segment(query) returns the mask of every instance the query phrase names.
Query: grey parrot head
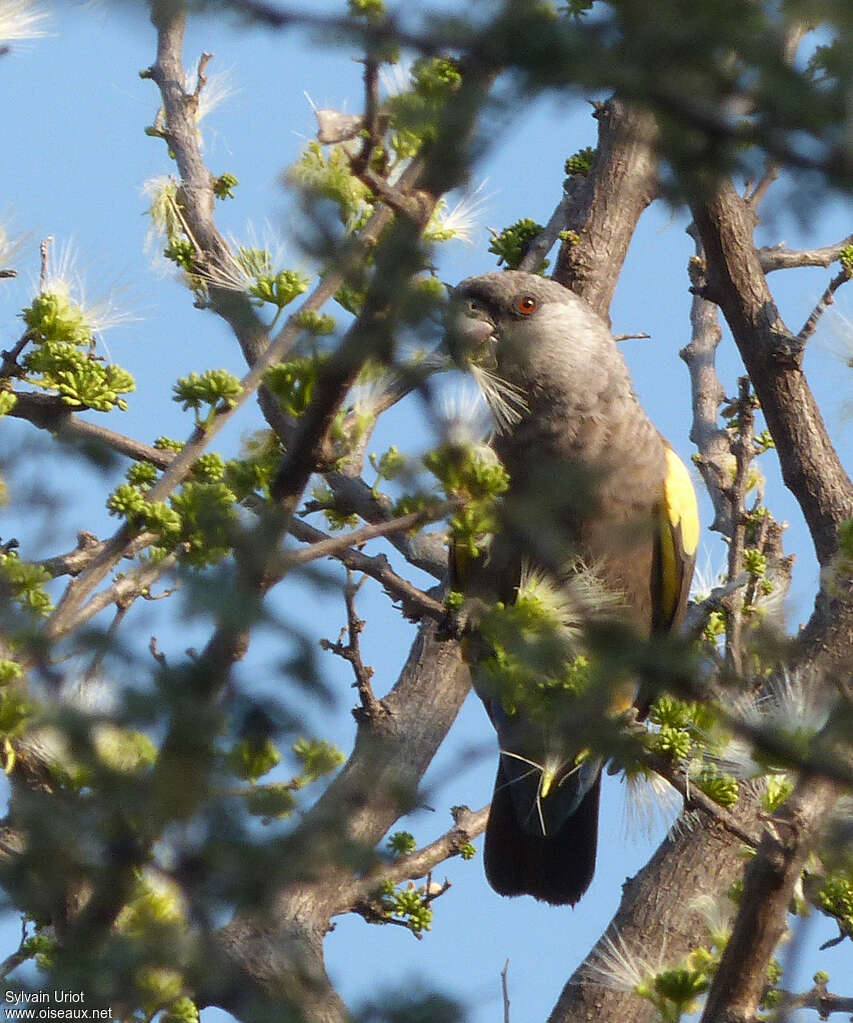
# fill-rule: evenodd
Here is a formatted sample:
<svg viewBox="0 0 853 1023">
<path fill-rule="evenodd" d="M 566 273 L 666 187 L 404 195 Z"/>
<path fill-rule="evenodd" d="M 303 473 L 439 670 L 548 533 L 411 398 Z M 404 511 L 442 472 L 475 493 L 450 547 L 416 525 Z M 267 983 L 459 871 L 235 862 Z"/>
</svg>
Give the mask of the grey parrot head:
<svg viewBox="0 0 853 1023">
<path fill-rule="evenodd" d="M 532 392 L 557 388 L 564 398 L 576 393 L 580 401 L 593 390 L 627 379 L 627 371 L 607 325 L 586 302 L 556 282 L 534 274 L 516 271 L 502 271 L 468 278 L 452 289 L 447 324 L 447 347 L 459 367 L 473 371 L 491 406 L 495 409 L 494 392 L 510 406 L 523 403 Z"/>
</svg>

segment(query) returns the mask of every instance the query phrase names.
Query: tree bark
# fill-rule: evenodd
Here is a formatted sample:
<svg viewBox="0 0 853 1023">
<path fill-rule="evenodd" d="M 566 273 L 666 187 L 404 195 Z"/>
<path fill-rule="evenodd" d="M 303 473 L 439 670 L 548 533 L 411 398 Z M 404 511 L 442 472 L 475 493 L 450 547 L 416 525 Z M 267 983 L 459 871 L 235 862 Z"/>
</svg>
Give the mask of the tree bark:
<svg viewBox="0 0 853 1023">
<path fill-rule="evenodd" d="M 347 1011 L 329 983 L 324 969 L 322 942 L 332 916 L 351 910 L 352 879 L 376 863 L 375 847 L 395 821 L 416 804 L 418 785 L 456 716 L 469 690 L 469 675 L 456 642 L 437 640 L 433 622 L 422 625 L 398 681 L 373 712 L 355 711 L 359 723 L 354 749 L 347 763 L 286 844 L 282 880 L 265 913 L 240 914 L 220 932 L 220 949 L 233 982 L 205 992 L 203 1002 L 217 1004 L 244 1018 L 247 999 L 274 999 L 282 993 L 313 1023 L 344 1023 Z M 251 979 L 249 986 L 235 982 L 241 976 Z"/>
<path fill-rule="evenodd" d="M 778 453 L 783 479 L 799 503 L 813 539 L 819 564 L 827 565 L 838 549 L 838 525 L 853 515 L 853 487 L 832 444 L 817 403 L 801 368 L 803 348 L 781 319 L 766 280 L 753 239 L 755 214 L 748 201 L 739 196 L 728 180 L 692 203 L 694 219 L 707 259 L 707 295 L 721 307 L 748 372 Z"/>
<path fill-rule="evenodd" d="M 685 821 L 662 843 L 649 863 L 623 885 L 623 896 L 619 908 L 601 938 L 567 982 L 547 1023 L 576 1023 L 598 1021 L 617 1023 L 647 1023 L 656 1018 L 656 1009 L 649 1001 L 626 989 L 630 982 L 621 978 L 603 979 L 594 968 L 607 953 L 608 943 L 621 939 L 630 953 L 653 969 L 679 962 L 694 948 L 708 939 L 700 902 L 702 898 L 717 900 L 743 872 L 742 841 L 715 821 L 703 815 L 698 825 Z M 746 800 L 732 810 L 739 823 L 752 827 L 756 808 Z"/>
<path fill-rule="evenodd" d="M 566 226 L 573 234 L 572 239 L 562 242 L 552 277 L 582 297 L 604 318 L 609 321 L 609 309 L 622 266 L 641 214 L 654 198 L 658 187 L 657 158 L 654 148 L 656 129 L 652 115 L 617 98 L 613 98 L 597 107 L 595 115 L 599 123 L 597 152 L 594 164 L 588 175 L 576 183 L 570 194 Z"/>
</svg>

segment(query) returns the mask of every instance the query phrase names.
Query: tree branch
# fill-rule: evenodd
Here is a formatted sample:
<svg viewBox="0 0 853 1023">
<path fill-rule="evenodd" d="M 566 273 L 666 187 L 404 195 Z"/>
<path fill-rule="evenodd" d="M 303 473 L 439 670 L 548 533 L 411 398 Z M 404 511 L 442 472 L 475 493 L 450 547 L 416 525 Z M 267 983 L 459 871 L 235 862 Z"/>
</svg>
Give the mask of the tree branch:
<svg viewBox="0 0 853 1023">
<path fill-rule="evenodd" d="M 356 880 L 339 890 L 339 913 L 349 912 L 359 901 L 369 898 L 382 881 L 388 881 L 397 884 L 407 880 L 416 880 L 425 876 L 450 857 L 458 855 L 464 847 L 484 831 L 488 820 L 489 809 L 488 805 L 473 813 L 467 806 L 453 807 L 454 826 L 434 841 L 410 854 L 401 856 L 391 863 L 379 864 L 363 877 Z"/>
<path fill-rule="evenodd" d="M 615 287 L 640 215 L 656 195 L 658 187 L 657 157 L 654 149 L 656 126 L 651 114 L 616 98 L 596 107 L 594 116 L 598 119 L 598 145 L 595 162 L 587 176 L 566 198 L 569 206 L 564 225 L 573 232 L 572 238 L 561 246 L 552 277 L 583 297 L 601 316 L 607 319 Z"/>
<path fill-rule="evenodd" d="M 394 571 L 384 554 L 370 556 L 347 546 L 330 552 L 328 556 L 332 556 L 350 570 L 357 571 L 374 578 L 391 598 L 400 602 L 403 614 L 412 621 L 427 617 L 440 622 L 446 613 L 443 604 L 419 589 Z M 290 532 L 296 538 L 313 545 L 335 539 L 300 519 L 296 518 L 291 521 Z"/>
<path fill-rule="evenodd" d="M 26 420 L 38 428 L 57 434 L 61 438 L 70 438 L 101 443 L 117 453 L 139 461 L 146 461 L 164 470 L 174 458 L 173 452 L 159 449 L 112 430 L 100 424 L 87 421 L 72 413 L 68 405 L 58 396 L 33 392 L 15 392 L 17 400 L 14 406 L 7 414 L 12 417 Z"/>
<path fill-rule="evenodd" d="M 728 182 L 721 182 L 712 194 L 693 202 L 694 219 L 706 254 L 709 296 L 722 308 L 751 379 L 778 452 L 783 478 L 799 503 L 810 530 L 819 562 L 827 565 L 837 549 L 838 524 L 853 516 L 853 487 L 833 447 L 819 409 L 801 368 L 802 346 L 782 322 L 766 282 L 753 242 L 754 214 Z"/>
<path fill-rule="evenodd" d="M 789 250 L 782 244 L 775 246 L 759 248 L 757 251 L 761 267 L 765 274 L 781 269 L 796 268 L 811 266 L 828 267 L 840 257 L 842 250 L 853 244 L 853 235 L 850 235 L 840 241 L 831 245 L 819 248 L 804 250 Z"/>
<path fill-rule="evenodd" d="M 695 236 L 696 254 L 690 265 L 690 274 L 694 289 L 690 312 L 691 340 L 679 353 L 689 369 L 693 418 L 689 439 L 696 445 L 698 452 L 695 461 L 705 483 L 714 508 L 715 519 L 709 528 L 730 537 L 732 528 L 732 508 L 727 496 L 730 483 L 731 449 L 729 433 L 719 425 L 718 413 L 726 395 L 716 371 L 716 354 L 722 335 L 716 306 L 701 296 L 696 289 L 701 280 L 699 271 L 704 265 L 704 257 L 700 242 L 692 228 L 687 232 Z"/>
<path fill-rule="evenodd" d="M 757 852 L 747 867 L 744 880 L 744 890 L 735 924 L 710 989 L 701 1023 L 753 1023 L 767 983 L 767 966 L 785 931 L 789 906 L 807 858 L 842 789 L 837 785 L 826 780 L 806 777 L 799 782 L 794 792 L 775 816 L 773 826 L 766 829 Z"/>
</svg>

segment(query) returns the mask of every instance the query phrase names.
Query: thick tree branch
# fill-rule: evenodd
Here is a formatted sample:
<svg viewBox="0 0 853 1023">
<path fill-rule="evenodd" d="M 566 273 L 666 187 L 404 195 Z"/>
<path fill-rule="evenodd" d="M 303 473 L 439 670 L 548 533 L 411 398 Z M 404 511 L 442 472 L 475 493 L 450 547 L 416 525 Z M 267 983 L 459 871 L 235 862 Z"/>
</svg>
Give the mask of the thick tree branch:
<svg viewBox="0 0 853 1023">
<path fill-rule="evenodd" d="M 374 848 L 398 817 L 415 803 L 418 784 L 462 704 L 469 688 L 469 676 L 456 643 L 436 641 L 431 623 L 422 627 L 396 685 L 380 702 L 382 714 L 360 717 L 353 753 L 338 776 L 308 813 L 293 838 L 283 866 L 295 874 L 282 884 L 267 914 L 239 915 L 221 932 L 219 947 L 231 976 L 235 968 L 252 980 L 252 988 L 274 993 L 284 988 L 295 970 L 309 970 L 315 984 L 313 997 L 307 991 L 299 1001 L 314 1023 L 340 1023 L 347 1017 L 322 970 L 322 941 L 330 916 L 339 909 L 338 888 L 352 883 L 352 862 L 372 867 L 375 857 Z M 214 995 L 216 1003 L 240 1015 L 250 989 L 234 984 Z"/>
<path fill-rule="evenodd" d="M 715 516 L 710 528 L 730 537 L 732 528 L 732 509 L 727 495 L 730 482 L 731 453 L 729 433 L 719 425 L 719 409 L 725 399 L 725 393 L 716 371 L 716 353 L 722 335 L 716 306 L 694 292 L 690 310 L 691 340 L 679 353 L 687 365 L 690 377 L 693 418 L 689 437 L 698 450 L 696 463 L 705 483 L 714 508 Z M 696 255 L 691 263 L 691 278 L 696 284 L 695 270 L 705 263 L 700 242 L 696 239 Z"/>
<path fill-rule="evenodd" d="M 853 244 L 853 235 L 850 235 L 840 241 L 828 246 L 805 250 L 790 250 L 782 244 L 775 246 L 758 248 L 758 255 L 762 270 L 766 273 L 781 269 L 798 268 L 809 266 L 828 267 L 840 257 L 842 250 Z"/>
<path fill-rule="evenodd" d="M 619 274 L 640 216 L 656 195 L 658 186 L 657 159 L 654 147 L 656 132 L 654 120 L 650 114 L 615 98 L 596 107 L 595 116 L 599 122 L 597 155 L 589 175 L 567 197 L 570 207 L 565 218 L 565 227 L 573 232 L 572 240 L 564 242 L 560 249 L 553 275 L 555 279 L 580 295 L 605 319 L 609 319 L 609 309 Z"/>
<path fill-rule="evenodd" d="M 767 985 L 767 966 L 785 931 L 790 904 L 807 858 L 822 828 L 842 791 L 839 786 L 824 779 L 804 778 L 776 816 L 772 825 L 768 827 L 756 854 L 747 867 L 741 904 L 732 934 L 727 944 L 709 993 L 701 1023 L 752 1023 Z"/>
<path fill-rule="evenodd" d="M 818 560 L 825 566 L 836 552 L 838 524 L 853 516 L 853 487 L 833 447 L 819 409 L 801 367 L 802 347 L 782 322 L 766 282 L 753 242 L 754 213 L 728 182 L 721 182 L 711 194 L 693 201 L 693 215 L 707 261 L 708 294 L 723 310 L 750 376 L 778 453 L 783 477 L 801 507 L 812 536 Z"/>
<path fill-rule="evenodd" d="M 658 1017 L 655 1007 L 614 978 L 605 981 L 592 967 L 607 955 L 608 943 L 618 939 L 653 963 L 658 950 L 665 950 L 665 963 L 680 963 L 690 950 L 707 941 L 707 929 L 702 913 L 702 899 L 715 900 L 743 873 L 742 840 L 713 816 L 709 818 L 702 816 L 699 823 L 673 831 L 664 841 L 648 864 L 624 883 L 620 906 L 605 932 L 585 960 L 568 980 L 549 1018 L 548 1023 L 577 1023 L 582 1020 L 610 1020 L 622 1023 L 649 1023 Z M 756 809 L 743 800 L 730 811 L 741 827 L 751 832 Z"/>
</svg>

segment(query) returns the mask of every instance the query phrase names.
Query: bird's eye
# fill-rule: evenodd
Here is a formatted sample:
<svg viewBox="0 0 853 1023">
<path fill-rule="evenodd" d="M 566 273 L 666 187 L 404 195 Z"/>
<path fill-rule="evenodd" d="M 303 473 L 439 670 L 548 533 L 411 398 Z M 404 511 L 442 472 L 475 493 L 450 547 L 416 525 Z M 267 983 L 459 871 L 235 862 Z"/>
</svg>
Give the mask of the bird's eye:
<svg viewBox="0 0 853 1023">
<path fill-rule="evenodd" d="M 537 308 L 537 300 L 531 296 L 523 296 L 515 300 L 514 307 L 517 312 L 525 316 L 531 315 Z"/>
<path fill-rule="evenodd" d="M 469 312 L 474 313 L 482 311 L 482 306 L 479 302 L 474 299 L 468 299 L 467 303 L 467 307 Z"/>
</svg>

